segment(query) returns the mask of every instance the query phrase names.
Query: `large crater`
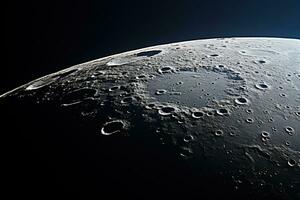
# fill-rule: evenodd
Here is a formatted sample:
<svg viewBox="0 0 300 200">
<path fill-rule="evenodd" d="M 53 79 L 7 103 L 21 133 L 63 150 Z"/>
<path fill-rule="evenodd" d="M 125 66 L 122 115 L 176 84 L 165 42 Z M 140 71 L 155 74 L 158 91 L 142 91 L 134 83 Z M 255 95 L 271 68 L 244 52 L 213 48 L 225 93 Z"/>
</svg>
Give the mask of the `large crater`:
<svg viewBox="0 0 300 200">
<path fill-rule="evenodd" d="M 161 74 L 148 82 L 148 89 L 150 96 L 160 102 L 166 102 L 176 104 L 183 106 L 200 108 L 210 105 L 215 101 L 230 100 L 234 96 L 238 96 L 244 94 L 244 80 L 236 73 L 227 69 L 223 65 L 215 67 L 205 67 L 194 70 L 188 69 L 176 71 L 169 67 L 165 67 L 160 70 Z"/>
</svg>

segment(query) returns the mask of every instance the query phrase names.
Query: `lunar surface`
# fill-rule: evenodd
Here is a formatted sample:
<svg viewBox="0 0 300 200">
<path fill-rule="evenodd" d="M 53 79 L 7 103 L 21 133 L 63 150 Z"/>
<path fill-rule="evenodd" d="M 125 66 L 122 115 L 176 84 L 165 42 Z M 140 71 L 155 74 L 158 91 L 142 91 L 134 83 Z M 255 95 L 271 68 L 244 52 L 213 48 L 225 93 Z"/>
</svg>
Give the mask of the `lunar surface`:
<svg viewBox="0 0 300 200">
<path fill-rule="evenodd" d="M 194 197 L 206 199 L 216 198 L 269 199 L 300 199 L 300 40 L 294 39 L 266 38 L 220 38 L 182 42 L 150 47 L 110 56 L 78 65 L 40 78 L 4 94 L 0 98 L 1 119 L 4 127 L 1 132 L 8 137 L 9 151 L 13 153 L 11 165 L 14 189 L 26 195 L 35 196 L 64 195 L 68 197 L 127 197 L 143 199 L 147 198 Z"/>
</svg>

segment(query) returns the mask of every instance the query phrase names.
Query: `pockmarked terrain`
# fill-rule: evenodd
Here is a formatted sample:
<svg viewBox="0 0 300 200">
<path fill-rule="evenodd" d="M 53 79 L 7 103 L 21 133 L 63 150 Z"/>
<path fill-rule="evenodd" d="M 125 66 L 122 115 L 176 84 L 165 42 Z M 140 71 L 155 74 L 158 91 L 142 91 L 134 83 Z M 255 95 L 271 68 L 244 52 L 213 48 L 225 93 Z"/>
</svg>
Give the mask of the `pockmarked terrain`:
<svg viewBox="0 0 300 200">
<path fill-rule="evenodd" d="M 198 197 L 225 197 L 251 199 L 293 199 L 300 198 L 300 71 L 300 40 L 273 38 L 219 38 L 175 43 L 145 48 L 106 57 L 69 68 L 40 78 L 4 94 L 0 98 L 1 113 L 6 119 L 5 123 L 9 128 L 6 134 L 10 137 L 18 159 L 28 167 L 17 174 L 22 180 L 19 186 L 24 188 L 24 178 L 32 177 L 35 183 L 27 184 L 26 192 L 49 191 L 86 197 L 91 196 L 116 195 L 120 193 L 125 197 Z M 25 175 L 27 170 L 32 175 Z M 25 167 L 17 165 L 16 169 Z"/>
</svg>

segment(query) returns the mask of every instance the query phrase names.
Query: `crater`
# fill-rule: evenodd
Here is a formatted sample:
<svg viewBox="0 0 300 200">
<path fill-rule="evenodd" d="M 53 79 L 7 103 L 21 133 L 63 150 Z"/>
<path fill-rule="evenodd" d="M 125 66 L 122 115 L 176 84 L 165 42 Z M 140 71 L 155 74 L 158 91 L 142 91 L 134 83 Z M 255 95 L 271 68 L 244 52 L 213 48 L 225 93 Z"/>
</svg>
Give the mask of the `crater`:
<svg viewBox="0 0 300 200">
<path fill-rule="evenodd" d="M 239 97 L 235 99 L 235 103 L 239 105 L 246 105 L 250 102 L 249 101 L 246 97 Z"/>
<path fill-rule="evenodd" d="M 167 90 L 162 89 L 158 89 L 155 93 L 156 95 L 160 95 L 168 93 L 167 92 Z"/>
<path fill-rule="evenodd" d="M 43 78 L 36 81 L 25 88 L 25 90 L 36 90 L 42 88 L 51 84 L 57 80 L 59 78 L 57 77 L 53 78 L 47 77 L 48 78 Z"/>
<path fill-rule="evenodd" d="M 147 51 L 141 52 L 136 54 L 136 56 L 142 56 L 151 57 L 158 54 L 162 52 L 161 50 L 150 50 L 152 51 Z"/>
<path fill-rule="evenodd" d="M 259 83 L 255 85 L 256 88 L 260 90 L 265 90 L 270 88 L 270 86 L 266 83 Z"/>
<path fill-rule="evenodd" d="M 192 113 L 192 117 L 196 119 L 198 119 L 204 116 L 204 113 L 201 111 L 196 111 Z"/>
<path fill-rule="evenodd" d="M 242 95 L 243 91 L 240 89 L 244 83 L 243 79 L 239 77 L 237 79 L 237 74 L 229 70 L 217 70 L 213 68 L 210 70 L 202 68 L 197 71 L 182 71 L 174 73 L 164 73 L 172 71 L 172 68 L 168 67 L 163 67 L 158 71 L 163 73 L 151 80 L 147 84 L 147 89 L 151 97 L 155 99 L 160 102 L 163 102 L 175 104 L 182 106 L 201 108 L 206 106 L 211 103 L 215 100 L 221 100 L 225 99 L 229 96 L 228 91 L 230 89 L 234 89 L 237 95 Z M 229 110 L 224 109 L 219 110 L 220 115 L 228 115 Z M 171 95 L 175 93 L 180 95 Z M 160 89 L 163 85 L 164 89 Z M 163 94 L 165 95 L 158 95 Z"/>
<path fill-rule="evenodd" d="M 126 97 L 121 100 L 122 105 L 123 104 L 130 103 L 133 101 L 133 97 L 129 96 L 130 97 Z"/>
<path fill-rule="evenodd" d="M 298 163 L 293 159 L 291 157 L 288 161 L 288 166 L 293 167 Z"/>
<path fill-rule="evenodd" d="M 114 86 L 108 89 L 109 92 L 112 92 L 120 89 L 120 86 L 118 85 L 116 86 Z"/>
<path fill-rule="evenodd" d="M 144 74 L 140 74 L 142 75 L 139 75 L 135 78 L 138 79 L 144 79 L 148 77 Z"/>
<path fill-rule="evenodd" d="M 229 115 L 229 110 L 226 108 L 221 108 L 217 110 L 217 114 L 222 116 L 225 115 Z"/>
<path fill-rule="evenodd" d="M 74 69 L 71 69 L 62 71 L 52 76 L 52 78 L 62 78 L 67 77 L 67 76 L 72 74 L 79 70 L 78 68 Z"/>
<path fill-rule="evenodd" d="M 270 133 L 266 131 L 262 131 L 261 134 L 261 136 L 265 138 L 270 137 Z"/>
<path fill-rule="evenodd" d="M 108 136 L 111 135 L 119 133 L 123 131 L 124 129 L 125 131 L 125 126 L 126 124 L 121 120 L 115 120 L 113 121 L 112 121 L 105 123 L 101 129 L 101 134 L 104 135 Z"/>
<path fill-rule="evenodd" d="M 73 102 L 77 102 L 89 97 L 94 97 L 97 92 L 97 90 L 92 88 L 79 88 L 81 89 L 74 90 L 68 93 L 62 97 L 62 101 L 65 105 L 75 103 Z"/>
<path fill-rule="evenodd" d="M 176 70 L 172 67 L 170 66 L 166 66 L 161 68 L 157 71 L 161 74 L 166 73 L 170 73 L 175 71 Z"/>
<path fill-rule="evenodd" d="M 191 135 L 187 135 L 183 138 L 184 142 L 189 142 L 193 140 L 195 138 Z"/>
<path fill-rule="evenodd" d="M 254 121 L 255 120 L 251 118 L 247 118 L 245 121 L 248 123 L 253 123 Z"/>
<path fill-rule="evenodd" d="M 285 130 L 289 135 L 293 135 L 295 131 L 293 130 L 295 129 L 289 126 L 287 126 L 286 125 Z"/>
<path fill-rule="evenodd" d="M 258 63 L 263 64 L 267 63 L 266 62 L 265 60 L 258 60 Z"/>
<path fill-rule="evenodd" d="M 218 131 L 217 129 L 214 133 L 215 136 L 219 136 L 218 137 L 223 135 L 224 134 L 223 130 L 218 129 Z"/>
<path fill-rule="evenodd" d="M 160 115 L 161 115 L 165 116 L 170 115 L 175 112 L 175 108 L 171 106 L 165 106 L 167 107 L 163 107 L 158 111 Z"/>
</svg>

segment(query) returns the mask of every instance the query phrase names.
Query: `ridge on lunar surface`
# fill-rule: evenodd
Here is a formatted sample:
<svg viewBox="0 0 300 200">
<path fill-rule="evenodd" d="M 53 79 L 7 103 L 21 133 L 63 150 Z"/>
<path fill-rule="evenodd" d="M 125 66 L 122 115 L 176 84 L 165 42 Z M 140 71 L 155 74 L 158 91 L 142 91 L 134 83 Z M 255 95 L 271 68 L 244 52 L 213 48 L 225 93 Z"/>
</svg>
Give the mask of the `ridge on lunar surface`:
<svg viewBox="0 0 300 200">
<path fill-rule="evenodd" d="M 114 55 L 77 65 L 32 81 L 0 96 L 1 110 L 14 134 L 15 145 L 28 153 L 36 152 L 31 157 L 32 165 L 43 163 L 44 170 L 54 169 L 56 179 L 49 177 L 49 189 L 68 194 L 88 196 L 111 194 L 117 190 L 126 196 L 143 198 L 160 196 L 171 197 L 220 197 L 254 199 L 291 199 L 300 198 L 300 78 L 300 40 L 275 38 L 219 38 L 213 39 L 191 41 L 155 46 Z M 48 181 L 40 180 L 36 174 L 36 179 L 48 184 Z"/>
</svg>

